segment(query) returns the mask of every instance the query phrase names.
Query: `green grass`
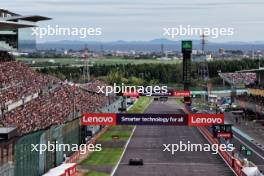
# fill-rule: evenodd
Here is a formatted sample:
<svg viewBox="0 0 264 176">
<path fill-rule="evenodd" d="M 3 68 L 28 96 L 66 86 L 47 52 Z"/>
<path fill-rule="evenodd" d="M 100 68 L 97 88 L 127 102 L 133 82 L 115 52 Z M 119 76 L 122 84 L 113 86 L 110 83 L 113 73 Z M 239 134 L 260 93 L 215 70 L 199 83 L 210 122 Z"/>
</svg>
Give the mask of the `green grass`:
<svg viewBox="0 0 264 176">
<path fill-rule="evenodd" d="M 65 65 L 67 64 L 72 65 L 81 64 L 83 63 L 81 59 L 79 58 L 30 58 L 18 57 L 20 58 L 16 58 L 16 60 L 21 61 L 33 61 L 34 59 L 35 63 L 39 63 L 48 62 L 51 60 L 52 60 L 56 61 L 53 63 L 65 64 Z"/>
<path fill-rule="evenodd" d="M 181 105 L 183 103 L 182 100 L 183 99 L 177 98 L 176 100 L 176 104 L 179 105 Z"/>
<path fill-rule="evenodd" d="M 80 164 L 97 165 L 110 165 L 114 166 L 118 161 L 122 153 L 123 149 L 121 148 L 102 148 L 102 150 L 101 151 L 93 152 L 91 154 L 88 158 L 81 162 L 83 163 Z"/>
<path fill-rule="evenodd" d="M 162 63 L 167 64 L 176 64 L 180 62 L 178 61 L 173 60 L 171 61 L 161 61 L 154 59 L 125 59 L 121 57 L 111 57 L 109 58 L 104 58 L 90 59 L 90 61 L 94 64 L 102 65 L 103 64 L 107 65 L 126 64 L 151 64 L 149 63 L 158 64 Z M 19 58 L 15 58 L 19 61 L 30 61 L 34 60 L 36 64 L 37 63 L 49 62 L 49 60 L 54 60 L 56 64 L 71 65 L 78 65 L 83 64 L 82 60 L 79 58 L 35 58 L 17 57 Z"/>
<path fill-rule="evenodd" d="M 131 107 L 128 111 L 128 113 L 143 113 L 145 109 L 151 102 L 153 98 L 151 97 L 140 97 L 137 102 L 132 106 L 134 107 Z"/>
<path fill-rule="evenodd" d="M 119 140 L 126 140 L 130 137 L 131 131 L 132 130 L 118 131 L 113 131 L 109 130 L 107 131 L 103 134 L 102 134 L 98 140 L 99 142 L 102 141 L 110 141 L 112 140 L 112 136 L 115 135 L 119 136 Z"/>
<path fill-rule="evenodd" d="M 122 130 L 120 129 L 124 130 L 123 129 L 127 130 L 131 130 L 135 127 L 133 126 L 127 126 L 119 125 L 115 125 L 117 126 L 112 126 L 108 129 L 111 130 Z"/>
<path fill-rule="evenodd" d="M 84 175 L 87 176 L 110 176 L 106 173 L 102 172 L 97 172 L 91 171 L 93 172 L 90 172 Z"/>
<path fill-rule="evenodd" d="M 103 64 L 107 65 L 124 64 L 162 64 L 160 63 L 169 64 L 176 64 L 180 62 L 174 60 L 172 61 L 161 61 L 154 59 L 126 59 L 115 57 L 117 58 L 112 57 L 114 58 L 108 58 L 96 59 L 92 59 L 92 61 L 96 64 L 100 64 L 98 65 Z"/>
</svg>

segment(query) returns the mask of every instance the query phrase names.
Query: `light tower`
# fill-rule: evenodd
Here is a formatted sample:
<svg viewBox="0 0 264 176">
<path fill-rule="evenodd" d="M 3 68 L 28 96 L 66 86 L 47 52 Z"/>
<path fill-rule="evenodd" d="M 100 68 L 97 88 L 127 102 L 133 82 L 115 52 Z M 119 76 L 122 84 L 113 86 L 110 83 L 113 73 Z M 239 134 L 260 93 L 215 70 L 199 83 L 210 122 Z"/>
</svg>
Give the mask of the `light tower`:
<svg viewBox="0 0 264 176">
<path fill-rule="evenodd" d="M 203 34 L 202 33 L 201 38 L 202 52 L 202 54 L 205 54 L 205 50 L 204 52 L 205 49 L 206 39 L 207 36 Z"/>
<path fill-rule="evenodd" d="M 209 79 L 209 72 L 208 63 L 206 59 L 207 59 L 206 56 L 207 58 L 205 51 L 206 38 L 207 36 L 203 34 L 201 36 L 201 48 L 202 50 L 201 57 L 205 58 L 199 63 L 198 64 L 198 76 L 202 79 L 206 81 Z"/>
<path fill-rule="evenodd" d="M 85 45 L 83 56 L 83 79 L 84 83 L 86 83 L 90 81 L 90 69 L 89 67 L 93 65 L 89 65 L 89 55 L 87 46 Z"/>
</svg>

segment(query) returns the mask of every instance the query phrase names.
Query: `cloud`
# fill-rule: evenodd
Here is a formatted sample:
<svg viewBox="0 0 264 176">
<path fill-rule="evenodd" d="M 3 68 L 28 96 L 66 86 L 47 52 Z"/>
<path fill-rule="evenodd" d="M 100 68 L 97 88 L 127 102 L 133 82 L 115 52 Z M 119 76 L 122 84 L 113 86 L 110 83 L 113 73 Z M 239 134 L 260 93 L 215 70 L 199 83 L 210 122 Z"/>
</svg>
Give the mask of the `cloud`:
<svg viewBox="0 0 264 176">
<path fill-rule="evenodd" d="M 47 24 L 57 24 L 62 26 L 69 25 L 81 26 L 85 25 L 90 26 L 103 26 L 108 33 L 105 37 L 106 41 L 110 38 L 121 39 L 126 39 L 130 38 L 143 39 L 152 35 L 154 37 L 160 33 L 161 26 L 170 26 L 182 24 L 183 25 L 188 24 L 196 26 L 198 25 L 211 26 L 224 26 L 229 25 L 245 31 L 240 37 L 243 38 L 250 38 L 259 37 L 259 33 L 255 32 L 248 32 L 248 27 L 254 31 L 263 30 L 264 26 L 263 18 L 264 0 L 191 0 L 187 1 L 177 0 L 167 0 L 163 1 L 157 0 L 22 0 L 10 0 L 1 2 L 1 8 L 5 8 L 16 13 L 24 15 L 30 15 L 34 14 L 48 16 L 54 19 L 46 22 L 37 23 L 40 25 Z"/>
<path fill-rule="evenodd" d="M 232 22 L 235 24 L 264 24 L 264 21 L 234 21 L 236 22 Z"/>
</svg>

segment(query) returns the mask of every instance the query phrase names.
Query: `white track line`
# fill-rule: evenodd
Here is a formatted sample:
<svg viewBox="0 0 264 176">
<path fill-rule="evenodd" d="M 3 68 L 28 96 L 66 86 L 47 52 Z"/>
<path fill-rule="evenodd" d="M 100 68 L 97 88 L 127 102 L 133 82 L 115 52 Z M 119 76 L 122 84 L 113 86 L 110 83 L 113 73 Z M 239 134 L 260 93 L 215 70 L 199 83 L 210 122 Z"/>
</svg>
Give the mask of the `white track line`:
<svg viewBox="0 0 264 176">
<path fill-rule="evenodd" d="M 128 144 L 129 144 L 132 137 L 136 128 L 136 125 L 133 129 L 133 130 L 128 140 L 129 141 L 127 141 L 121 156 L 120 157 L 118 162 L 112 171 L 110 176 L 114 176 L 115 173 L 124 155 L 128 146 Z"/>
<path fill-rule="evenodd" d="M 208 163 L 178 163 L 180 162 L 174 163 L 167 163 L 169 162 L 165 163 L 167 162 L 161 163 L 145 163 L 144 161 L 144 165 L 174 165 L 179 166 L 183 165 L 186 166 L 188 165 L 199 166 L 197 165 L 202 166 L 208 166 L 213 165 L 213 166 L 217 165 L 221 165 L 223 164 Z M 127 165 L 127 163 L 119 163 L 122 165 Z"/>
</svg>

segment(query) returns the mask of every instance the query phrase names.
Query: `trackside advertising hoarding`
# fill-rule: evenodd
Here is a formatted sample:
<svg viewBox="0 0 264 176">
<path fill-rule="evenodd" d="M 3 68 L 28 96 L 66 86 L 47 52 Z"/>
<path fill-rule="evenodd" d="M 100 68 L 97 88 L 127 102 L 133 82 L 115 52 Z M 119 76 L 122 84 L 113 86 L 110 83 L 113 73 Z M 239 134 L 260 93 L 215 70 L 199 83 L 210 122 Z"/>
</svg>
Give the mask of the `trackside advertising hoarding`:
<svg viewBox="0 0 264 176">
<path fill-rule="evenodd" d="M 189 114 L 189 119 L 188 117 L 189 122 L 188 125 L 191 126 L 212 126 L 214 124 L 224 124 L 224 115 L 222 114 Z"/>
<path fill-rule="evenodd" d="M 120 113 L 116 114 L 110 113 L 88 113 L 83 115 L 81 119 L 81 125 L 163 125 L 186 126 L 211 126 L 214 124 L 224 124 L 224 115 L 222 114 L 140 114 Z"/>
<path fill-rule="evenodd" d="M 85 113 L 81 119 L 81 124 L 84 125 L 116 125 L 116 114 L 112 113 L 87 113 L 86 115 Z"/>
<path fill-rule="evenodd" d="M 182 126 L 186 126 L 188 123 L 188 115 L 184 114 L 117 114 L 116 123 L 118 125 L 169 125 Z"/>
<path fill-rule="evenodd" d="M 154 96 L 152 97 L 157 96 L 166 96 L 181 97 L 189 97 L 191 95 L 190 91 L 185 90 L 181 90 L 177 91 L 172 90 L 170 91 L 169 91 L 165 93 L 151 93 L 151 95 L 150 95 L 147 93 L 130 92 L 125 92 L 119 95 L 126 96 L 136 97 L 139 96 Z"/>
</svg>

